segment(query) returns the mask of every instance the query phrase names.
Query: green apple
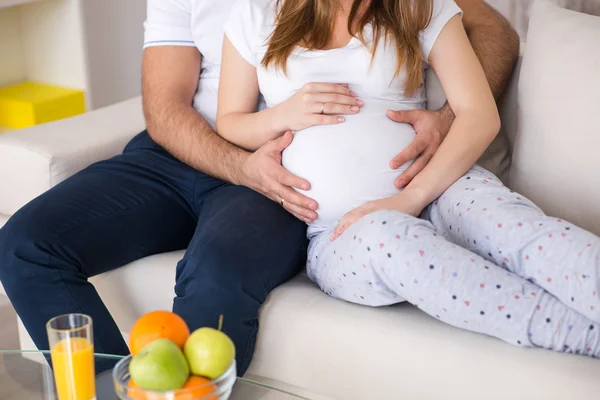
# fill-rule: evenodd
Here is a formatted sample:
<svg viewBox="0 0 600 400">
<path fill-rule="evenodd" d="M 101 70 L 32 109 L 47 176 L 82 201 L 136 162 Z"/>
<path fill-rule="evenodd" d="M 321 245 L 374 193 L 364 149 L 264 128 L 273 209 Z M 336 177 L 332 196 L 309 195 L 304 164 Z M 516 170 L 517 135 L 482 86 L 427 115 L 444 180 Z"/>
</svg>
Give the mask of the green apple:
<svg viewBox="0 0 600 400">
<path fill-rule="evenodd" d="M 184 355 L 178 346 L 173 342 L 167 339 L 157 339 L 144 347 L 131 361 L 129 367 L 130 376 L 133 380 L 141 389 L 161 391 L 176 390 L 182 388 L 185 384 L 189 376 L 189 367 Z"/>
<path fill-rule="evenodd" d="M 187 340 L 184 347 L 184 352 L 186 356 L 193 374 L 211 379 L 214 379 L 224 374 L 231 365 L 235 357 L 235 347 L 231 339 L 225 334 L 219 330 L 206 327 L 195 330 Z"/>
</svg>

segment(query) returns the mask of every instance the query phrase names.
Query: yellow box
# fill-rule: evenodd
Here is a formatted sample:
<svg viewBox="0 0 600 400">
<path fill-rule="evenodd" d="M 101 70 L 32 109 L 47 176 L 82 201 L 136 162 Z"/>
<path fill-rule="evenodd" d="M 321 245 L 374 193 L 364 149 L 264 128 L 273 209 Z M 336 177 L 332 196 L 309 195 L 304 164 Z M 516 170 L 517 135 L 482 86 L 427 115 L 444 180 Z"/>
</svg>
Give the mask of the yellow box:
<svg viewBox="0 0 600 400">
<path fill-rule="evenodd" d="M 0 88 L 0 126 L 18 129 L 74 116 L 85 112 L 84 91 L 70 89 L 33 82 L 24 82 L 17 84 Z"/>
</svg>

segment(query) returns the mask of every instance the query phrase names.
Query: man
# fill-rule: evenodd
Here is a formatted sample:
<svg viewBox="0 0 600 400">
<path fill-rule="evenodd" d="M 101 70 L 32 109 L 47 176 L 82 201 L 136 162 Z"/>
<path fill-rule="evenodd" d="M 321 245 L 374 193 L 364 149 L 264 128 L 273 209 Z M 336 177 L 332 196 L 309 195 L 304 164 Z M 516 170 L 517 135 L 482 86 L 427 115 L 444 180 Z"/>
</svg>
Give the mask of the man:
<svg viewBox="0 0 600 400">
<path fill-rule="evenodd" d="M 143 95 L 147 129 L 131 141 L 120 156 L 92 165 L 31 202 L 17 213 L 0 232 L 0 278 L 14 306 L 39 349 L 48 349 L 44 323 L 55 315 L 71 312 L 90 314 L 94 320 L 95 350 L 102 353 L 127 354 L 128 350 L 115 323 L 88 278 L 153 254 L 187 248 L 186 256 L 178 263 L 173 310 L 186 320 L 192 330 L 202 326 L 215 326 L 219 314 L 225 314 L 224 330 L 236 343 L 239 373 L 243 374 L 249 366 L 258 329 L 258 310 L 271 290 L 293 276 L 302 268 L 306 252 L 305 223 L 316 218 L 317 204 L 291 188 L 309 189 L 309 182 L 292 175 L 280 166 L 281 153 L 292 141 L 290 132 L 251 154 L 219 138 L 214 131 L 223 24 L 233 0 L 149 0 L 143 68 Z M 481 0 L 456 0 L 464 11 L 464 23 L 496 95 L 500 96 L 518 53 L 518 38 L 506 21 Z M 417 161 L 396 181 L 399 187 L 406 185 L 428 162 L 448 131 L 453 117 L 451 110 L 447 107 L 438 112 L 416 111 L 395 113 L 394 121 L 412 123 L 418 133 L 416 141 L 391 163 L 396 167 L 413 158 Z"/>
</svg>

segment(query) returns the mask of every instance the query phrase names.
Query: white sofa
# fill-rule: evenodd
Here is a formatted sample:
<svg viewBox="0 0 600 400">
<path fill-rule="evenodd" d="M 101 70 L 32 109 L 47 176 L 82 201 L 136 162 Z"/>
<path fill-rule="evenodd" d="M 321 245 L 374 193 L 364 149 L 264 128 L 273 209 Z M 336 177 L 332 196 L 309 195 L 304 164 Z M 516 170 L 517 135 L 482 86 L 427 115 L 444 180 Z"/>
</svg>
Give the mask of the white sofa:
<svg viewBox="0 0 600 400">
<path fill-rule="evenodd" d="M 549 351 L 517 348 L 492 338 L 456 329 L 431 318 L 408 304 L 376 309 L 358 306 L 335 300 L 320 292 L 303 274 L 272 292 L 260 314 L 260 330 L 255 354 L 248 377 L 285 386 L 315 399 L 365 400 L 370 399 L 589 399 L 600 398 L 600 361 L 588 358 L 554 353 Z M 144 128 L 140 98 L 71 119 L 0 136 L 0 227 L 21 205 L 93 162 L 119 153 L 131 137 Z M 138 316 L 152 310 L 170 308 L 174 292 L 175 265 L 184 252 L 174 252 L 149 257 L 92 279 L 125 336 Z M 506 177 L 508 143 L 512 144 L 516 127 L 518 69 L 501 106 L 504 130 L 484 161 Z M 433 76 L 428 87 L 432 107 L 439 105 L 443 98 Z M 20 334 L 22 348 L 31 350 L 34 346 L 21 325 Z"/>
</svg>

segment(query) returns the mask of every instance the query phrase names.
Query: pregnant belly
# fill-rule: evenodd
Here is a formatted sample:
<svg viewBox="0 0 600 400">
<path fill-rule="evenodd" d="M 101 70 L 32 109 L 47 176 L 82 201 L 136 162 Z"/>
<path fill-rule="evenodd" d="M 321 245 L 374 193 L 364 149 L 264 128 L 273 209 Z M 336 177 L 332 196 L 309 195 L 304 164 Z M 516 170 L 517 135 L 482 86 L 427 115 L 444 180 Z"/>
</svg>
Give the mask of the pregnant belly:
<svg viewBox="0 0 600 400">
<path fill-rule="evenodd" d="M 334 225 L 346 212 L 369 201 L 391 196 L 399 192 L 394 185 L 394 181 L 410 164 L 409 162 L 398 170 L 392 170 L 389 165 L 391 160 L 414 140 L 415 132 L 411 125 L 395 123 L 386 117 L 387 106 L 369 109 L 366 105 L 358 115 L 348 116 L 343 124 L 312 127 L 296 133 L 293 142 L 283 153 L 283 166 L 292 173 L 308 180 L 311 184 L 311 190 L 301 192 L 319 203 L 319 218 L 309 226 L 309 237 Z"/>
</svg>

